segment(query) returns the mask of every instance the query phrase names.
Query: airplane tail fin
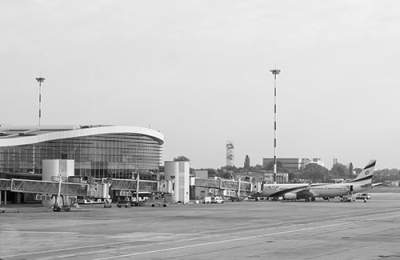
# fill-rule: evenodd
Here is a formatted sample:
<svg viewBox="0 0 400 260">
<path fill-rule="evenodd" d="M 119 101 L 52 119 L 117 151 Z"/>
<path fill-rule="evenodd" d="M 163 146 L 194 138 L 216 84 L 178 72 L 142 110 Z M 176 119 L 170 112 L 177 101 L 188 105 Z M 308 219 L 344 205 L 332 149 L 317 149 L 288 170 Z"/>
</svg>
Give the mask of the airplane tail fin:
<svg viewBox="0 0 400 260">
<path fill-rule="evenodd" d="M 374 173 L 374 169 L 376 164 L 376 160 L 371 160 L 354 180 L 350 181 L 353 182 L 359 182 L 368 181 L 372 181 L 373 173 Z"/>
</svg>

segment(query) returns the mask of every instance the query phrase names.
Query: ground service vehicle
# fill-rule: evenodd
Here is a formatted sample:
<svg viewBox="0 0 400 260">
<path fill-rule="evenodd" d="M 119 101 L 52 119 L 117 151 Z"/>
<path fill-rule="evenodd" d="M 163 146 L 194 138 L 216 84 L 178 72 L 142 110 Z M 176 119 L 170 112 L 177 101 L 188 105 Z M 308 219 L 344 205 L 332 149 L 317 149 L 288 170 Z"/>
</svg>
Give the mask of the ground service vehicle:
<svg viewBox="0 0 400 260">
<path fill-rule="evenodd" d="M 61 195 L 60 196 L 62 200 L 62 204 L 61 207 L 58 203 L 58 195 L 54 195 L 50 198 L 55 198 L 55 202 L 52 209 L 53 209 L 54 212 L 66 211 L 67 212 L 71 211 L 70 205 L 69 205 L 65 202 L 64 197 L 65 196 Z"/>
<path fill-rule="evenodd" d="M 117 203 L 117 207 L 119 208 L 124 207 L 126 208 L 131 207 L 131 201 L 128 197 L 124 199 L 120 199 Z"/>
<path fill-rule="evenodd" d="M 342 196 L 341 198 L 340 196 L 340 201 L 343 202 L 353 202 L 356 200 L 352 199 L 352 196 Z"/>
<path fill-rule="evenodd" d="M 152 193 L 150 198 L 146 197 L 143 197 L 141 201 L 137 202 L 139 203 L 138 206 L 143 205 L 149 205 L 152 207 L 158 206 L 163 207 L 167 207 L 168 203 L 164 193 L 160 193 L 158 192 L 156 193 Z"/>
<path fill-rule="evenodd" d="M 361 200 L 370 200 L 371 198 L 370 194 L 366 193 L 361 193 L 363 194 L 357 194 L 356 199 Z"/>
<path fill-rule="evenodd" d="M 156 199 L 150 199 L 145 201 L 144 203 L 151 206 L 152 207 L 161 206 L 159 207 L 163 206 L 161 207 L 167 207 L 168 204 L 166 203 L 165 199 L 158 198 Z"/>
<path fill-rule="evenodd" d="M 151 207 L 153 207 L 158 206 L 167 207 L 167 204 L 164 202 L 151 202 Z"/>
<path fill-rule="evenodd" d="M 204 203 L 202 204 L 208 204 L 212 202 L 212 198 L 208 196 L 206 198 L 205 196 L 202 202 Z"/>
<path fill-rule="evenodd" d="M 87 198 L 78 198 L 77 200 L 78 204 L 92 204 L 93 202 L 91 199 Z"/>
<path fill-rule="evenodd" d="M 104 208 L 111 208 L 112 207 L 112 203 L 111 199 L 106 199 L 104 202 Z"/>
<path fill-rule="evenodd" d="M 131 205 L 134 206 L 141 206 L 145 205 L 146 199 L 141 199 L 140 197 L 138 202 L 137 200 L 134 196 L 132 199 Z"/>
</svg>

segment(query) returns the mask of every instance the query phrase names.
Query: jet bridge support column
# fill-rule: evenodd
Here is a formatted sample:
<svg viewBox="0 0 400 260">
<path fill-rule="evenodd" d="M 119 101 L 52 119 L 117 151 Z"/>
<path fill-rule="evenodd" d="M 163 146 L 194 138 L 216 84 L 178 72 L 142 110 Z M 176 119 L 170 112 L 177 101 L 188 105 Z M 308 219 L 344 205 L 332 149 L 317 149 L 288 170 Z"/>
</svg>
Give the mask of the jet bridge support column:
<svg viewBox="0 0 400 260">
<path fill-rule="evenodd" d="M 4 205 L 7 205 L 7 192 L 5 189 L 4 194 Z M 1 190 L 0 192 L 0 205 L 1 203 Z"/>
<path fill-rule="evenodd" d="M 238 179 L 238 199 L 242 198 L 241 197 L 241 192 L 240 188 L 241 180 L 241 176 L 239 176 Z"/>
</svg>

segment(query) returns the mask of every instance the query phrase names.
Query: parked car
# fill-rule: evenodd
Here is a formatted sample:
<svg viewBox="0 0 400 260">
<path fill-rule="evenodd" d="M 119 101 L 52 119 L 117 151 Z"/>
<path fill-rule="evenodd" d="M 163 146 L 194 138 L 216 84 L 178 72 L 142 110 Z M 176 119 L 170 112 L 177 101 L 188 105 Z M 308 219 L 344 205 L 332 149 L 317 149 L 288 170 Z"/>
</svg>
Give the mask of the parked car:
<svg viewBox="0 0 400 260">
<path fill-rule="evenodd" d="M 223 201 L 222 197 L 218 196 L 214 197 L 213 197 L 211 201 L 211 203 L 218 204 L 222 204 L 224 203 L 224 199 Z"/>
<path fill-rule="evenodd" d="M 361 193 L 363 194 L 359 193 L 361 194 L 357 194 L 356 199 L 363 200 L 369 200 L 371 199 L 371 195 L 367 193 Z"/>
</svg>

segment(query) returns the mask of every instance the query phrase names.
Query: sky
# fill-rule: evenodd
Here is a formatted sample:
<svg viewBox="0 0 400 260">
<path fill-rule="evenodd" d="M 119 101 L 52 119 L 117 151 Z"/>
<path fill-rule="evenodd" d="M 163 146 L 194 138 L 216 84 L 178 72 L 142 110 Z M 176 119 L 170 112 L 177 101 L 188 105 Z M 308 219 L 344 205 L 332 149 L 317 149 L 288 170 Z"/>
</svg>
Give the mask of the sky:
<svg viewBox="0 0 400 260">
<path fill-rule="evenodd" d="M 395 0 L 370 1 L 366 0 L 303 0 L 261 1 L 251 0 L 173 0 L 86 0 L 52 1 L 2 0 L 0 4 L 0 64 L 1 82 L 0 123 L 14 125 L 38 125 L 38 84 L 35 79 L 40 76 L 45 78 L 42 88 L 41 125 L 124 125 L 150 128 L 164 133 L 163 161 L 169 161 L 181 155 L 189 157 L 193 168 L 219 168 L 226 165 L 226 142 L 231 141 L 234 145 L 234 165 L 242 168 L 247 154 L 252 165 L 262 164 L 262 159 L 274 157 L 274 78 L 270 70 L 276 68 L 282 70 L 277 79 L 277 158 L 320 158 L 330 170 L 334 159 L 361 168 L 371 159 L 377 159 L 377 168 L 400 168 L 400 111 L 399 107 L 400 91 L 400 2 Z"/>
</svg>

